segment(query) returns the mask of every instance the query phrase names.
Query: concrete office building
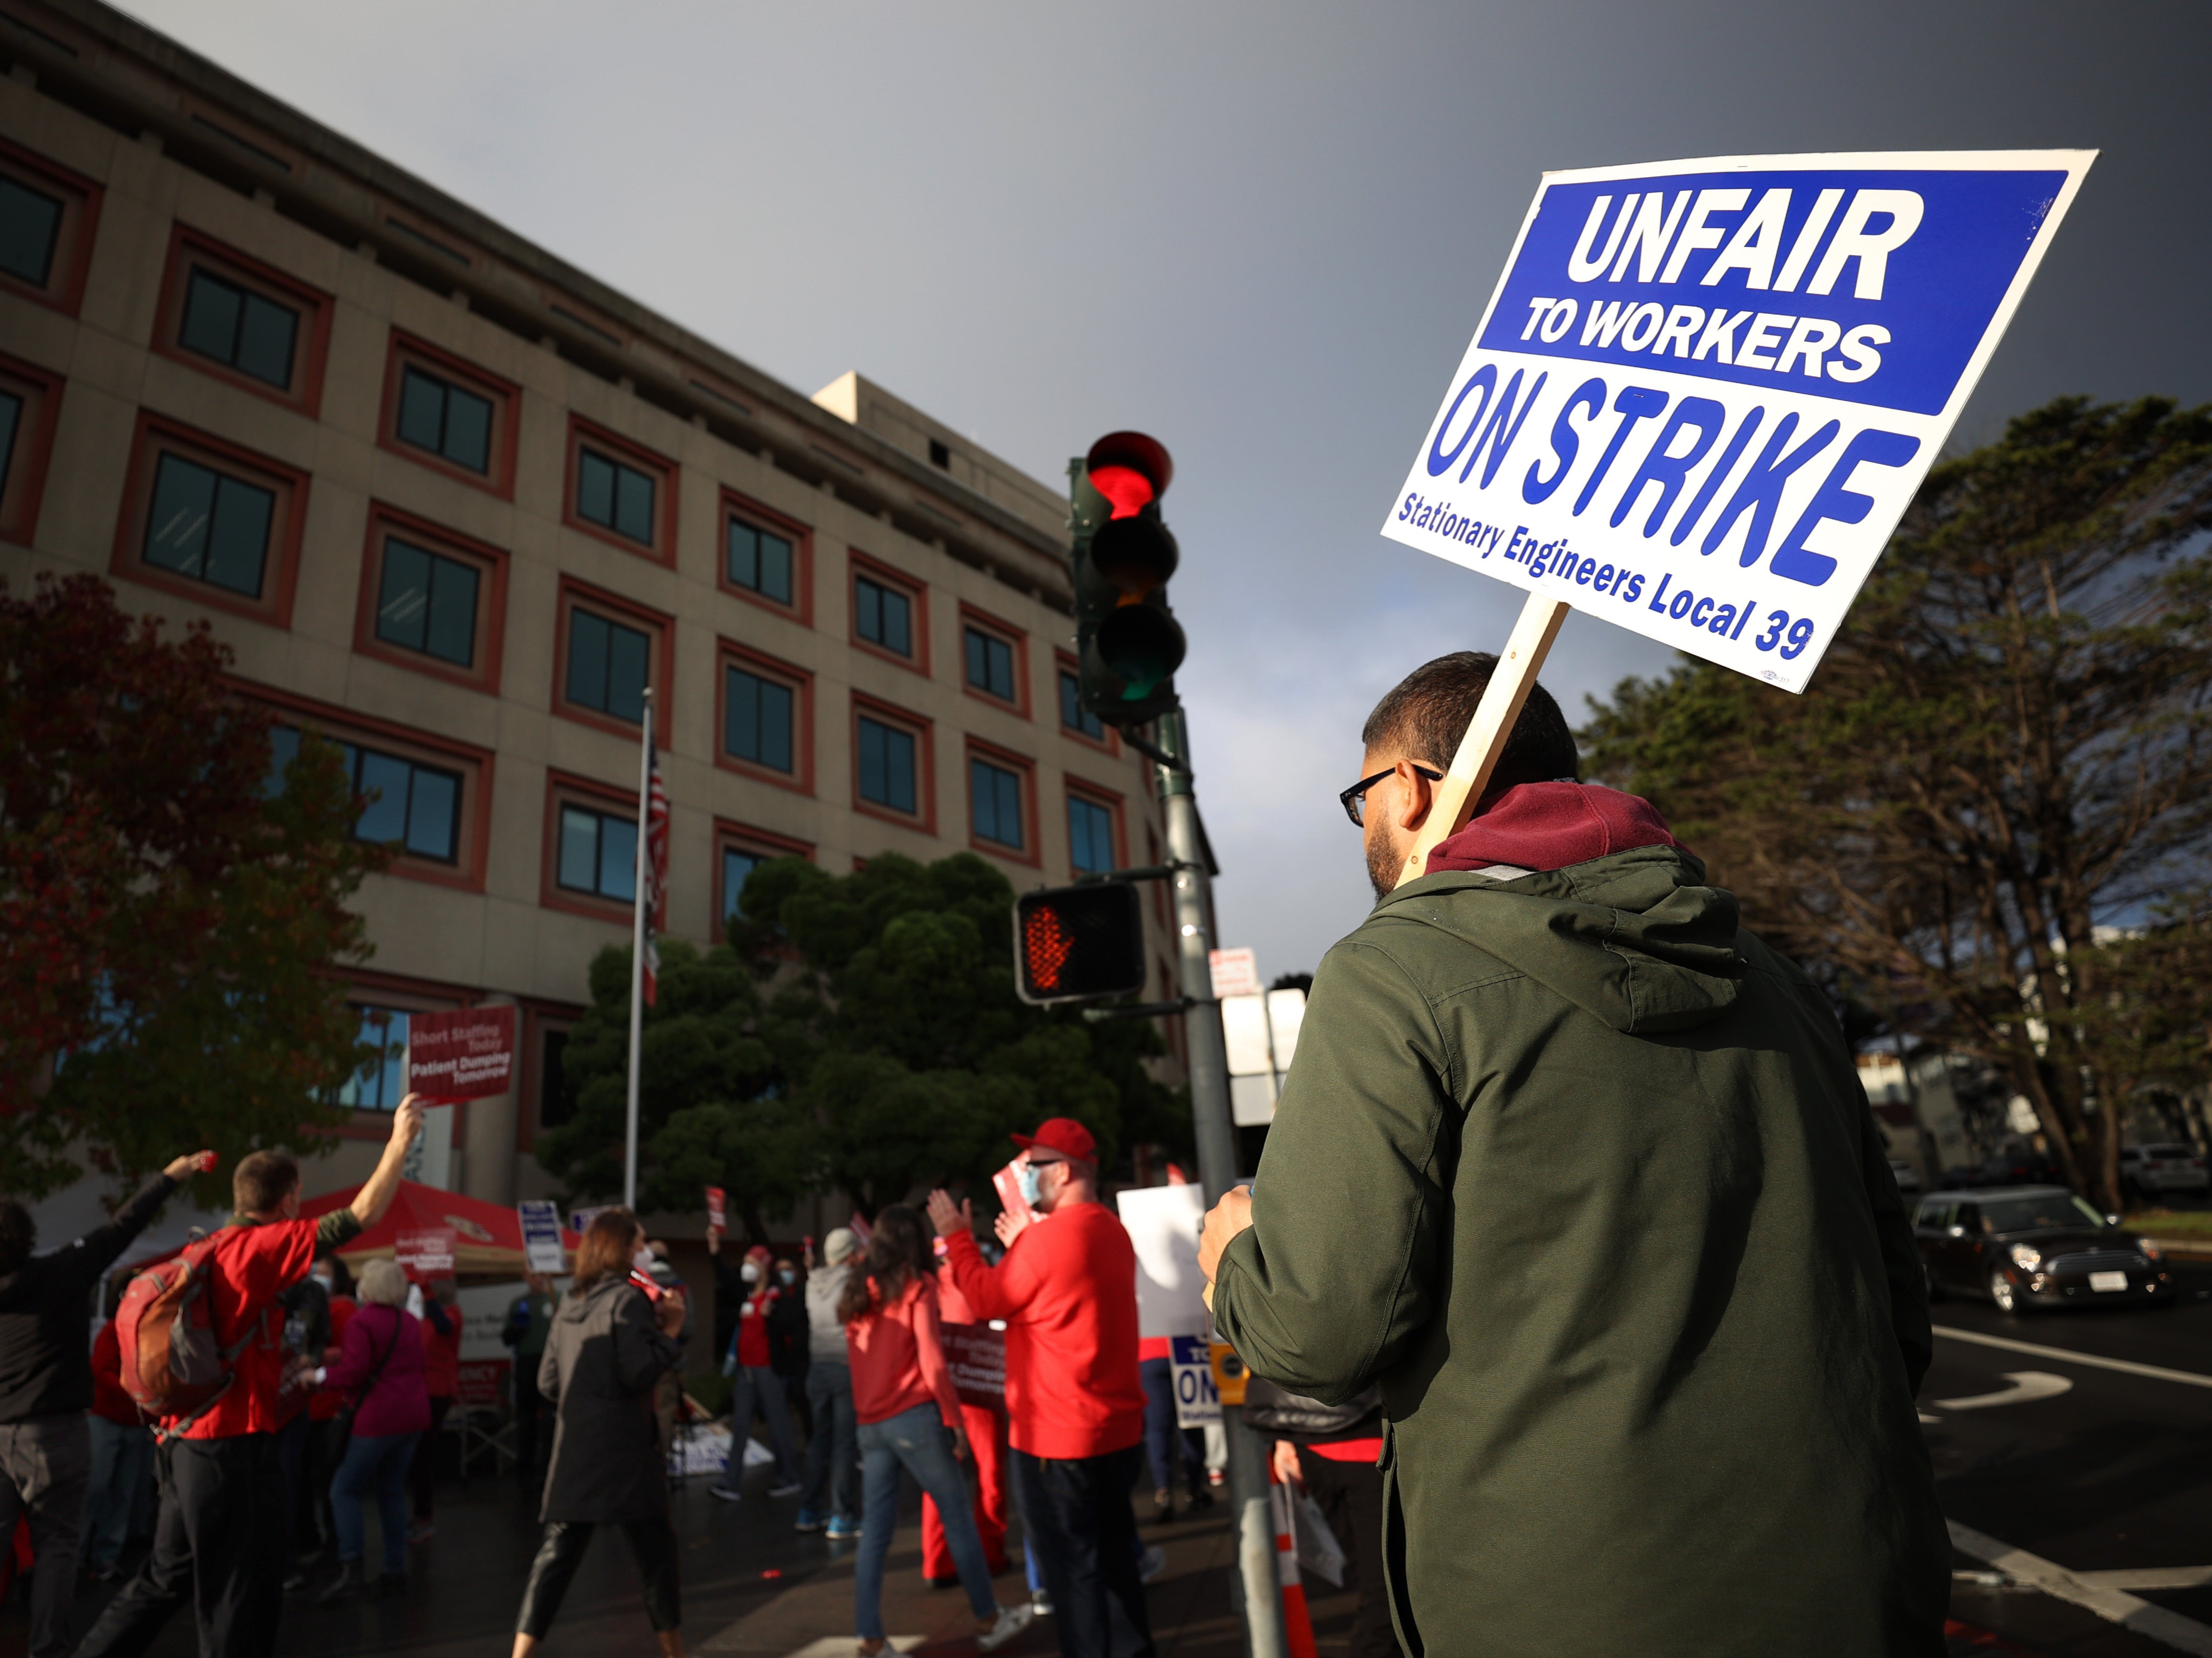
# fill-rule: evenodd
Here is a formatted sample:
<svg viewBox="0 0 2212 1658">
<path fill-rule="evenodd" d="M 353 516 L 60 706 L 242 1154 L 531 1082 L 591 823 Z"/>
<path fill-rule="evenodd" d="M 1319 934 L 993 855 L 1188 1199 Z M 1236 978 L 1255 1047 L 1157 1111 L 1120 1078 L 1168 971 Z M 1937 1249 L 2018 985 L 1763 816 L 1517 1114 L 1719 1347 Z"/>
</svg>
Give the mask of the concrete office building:
<svg viewBox="0 0 2212 1658">
<path fill-rule="evenodd" d="M 972 847 L 1024 886 L 1158 856 L 1161 823 L 1143 762 L 1073 708 L 1063 497 L 854 374 L 805 398 L 141 25 L 91 0 L 0 0 L 0 572 L 20 593 L 42 572 L 99 572 L 132 610 L 214 624 L 246 695 L 347 743 L 368 805 L 361 831 L 400 849 L 359 896 L 376 954 L 349 981 L 368 1034 L 394 1054 L 349 1086 L 350 1142 L 312 1173 L 314 1191 L 361 1177 L 400 1089 L 398 1055 L 409 1012 L 504 1000 L 517 1005 L 523 1052 L 516 1090 L 462 1108 L 427 1157 L 425 1177 L 501 1202 L 547 1190 L 532 1141 L 563 1109 L 555 1061 L 596 950 L 627 938 L 642 687 L 650 683 L 672 814 L 668 935 L 712 941 L 754 861 L 794 853 L 840 873 L 885 852 L 927 860 Z M 1152 906 L 1157 982 L 1170 993 L 1165 920 Z"/>
</svg>

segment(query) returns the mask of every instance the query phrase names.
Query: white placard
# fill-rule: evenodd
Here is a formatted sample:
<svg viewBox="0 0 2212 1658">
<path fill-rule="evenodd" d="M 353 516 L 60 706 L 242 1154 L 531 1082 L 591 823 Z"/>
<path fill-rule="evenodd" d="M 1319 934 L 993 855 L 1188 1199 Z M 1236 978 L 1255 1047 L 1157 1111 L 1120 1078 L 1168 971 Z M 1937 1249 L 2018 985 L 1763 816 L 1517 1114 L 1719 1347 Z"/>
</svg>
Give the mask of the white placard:
<svg viewBox="0 0 2212 1658">
<path fill-rule="evenodd" d="M 1203 1188 L 1194 1184 L 1126 1188 L 1115 1198 L 1120 1217 L 1134 1248 L 1138 1264 L 1137 1285 L 1140 1338 L 1197 1333 L 1206 1328 L 1206 1315 L 1200 1294 L 1204 1280 L 1197 1264 L 1198 1242 L 1205 1212 Z"/>
<path fill-rule="evenodd" d="M 1306 1005 L 1306 993 L 1293 987 L 1267 993 L 1267 1005 L 1273 1040 L 1275 1069 L 1286 1076 L 1291 1066 Z"/>
<path fill-rule="evenodd" d="M 526 1200 L 516 1205 L 527 1270 L 555 1276 L 565 1271 L 566 1262 L 557 1206 L 550 1200 Z"/>
<path fill-rule="evenodd" d="M 1546 173 L 1508 263 L 1383 526 L 1382 534 L 1792 691 L 1802 691 L 1985 367 L 2096 153 L 2053 150 L 1729 157 Z"/>
<path fill-rule="evenodd" d="M 1255 951 L 1250 947 L 1209 950 L 1209 962 L 1212 991 L 1216 999 L 1259 993 L 1261 987 Z"/>
<path fill-rule="evenodd" d="M 1231 1077 L 1270 1074 L 1275 1068 L 1271 1057 L 1266 999 L 1259 993 L 1224 996 L 1220 1002 L 1228 1066 Z"/>
</svg>

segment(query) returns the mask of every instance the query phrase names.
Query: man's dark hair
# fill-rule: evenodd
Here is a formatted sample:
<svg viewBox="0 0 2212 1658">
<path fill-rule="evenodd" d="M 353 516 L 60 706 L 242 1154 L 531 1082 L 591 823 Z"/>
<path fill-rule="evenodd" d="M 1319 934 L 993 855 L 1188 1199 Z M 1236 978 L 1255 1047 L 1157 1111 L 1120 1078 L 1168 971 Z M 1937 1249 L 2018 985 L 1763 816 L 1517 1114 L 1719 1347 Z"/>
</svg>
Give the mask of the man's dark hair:
<svg viewBox="0 0 2212 1658">
<path fill-rule="evenodd" d="M 1363 743 L 1370 750 L 1390 750 L 1450 766 L 1497 665 L 1498 657 L 1489 653 L 1458 652 L 1433 659 L 1410 673 L 1376 705 L 1362 731 Z M 1554 699 L 1539 684 L 1532 686 L 1488 786 L 1492 791 L 1529 782 L 1579 777 L 1579 756 L 1571 732 Z"/>
<path fill-rule="evenodd" d="M 36 1247 L 36 1228 L 34 1218 L 25 1206 L 14 1199 L 0 1199 L 0 1274 L 14 1273 L 28 1260 Z"/>
<path fill-rule="evenodd" d="M 260 1150 L 249 1155 L 238 1164 L 233 1177 L 234 1206 L 241 1214 L 262 1214 L 278 1209 L 301 1181 L 297 1162 L 287 1152 Z"/>
</svg>

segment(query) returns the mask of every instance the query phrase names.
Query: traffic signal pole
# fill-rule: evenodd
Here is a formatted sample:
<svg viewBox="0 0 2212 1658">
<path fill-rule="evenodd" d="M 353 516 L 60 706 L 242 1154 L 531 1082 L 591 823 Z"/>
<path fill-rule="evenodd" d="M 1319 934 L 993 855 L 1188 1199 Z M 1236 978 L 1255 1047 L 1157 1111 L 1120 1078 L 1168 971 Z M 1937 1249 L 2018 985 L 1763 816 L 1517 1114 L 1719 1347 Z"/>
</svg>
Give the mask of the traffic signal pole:
<svg viewBox="0 0 2212 1658">
<path fill-rule="evenodd" d="M 1179 709 L 1160 715 L 1153 726 L 1157 744 L 1171 762 L 1155 766 L 1165 817 L 1182 990 L 1189 1006 L 1183 1019 L 1200 1176 L 1209 1208 L 1239 1181 L 1222 1015 L 1212 986 L 1210 952 L 1212 947 L 1210 879 L 1195 800 L 1185 716 Z M 1288 1658 L 1267 1473 L 1270 1447 L 1245 1423 L 1241 1410 L 1224 1406 L 1223 1425 L 1227 1443 L 1229 1489 L 1236 1521 L 1239 1571 L 1250 1658 Z"/>
</svg>

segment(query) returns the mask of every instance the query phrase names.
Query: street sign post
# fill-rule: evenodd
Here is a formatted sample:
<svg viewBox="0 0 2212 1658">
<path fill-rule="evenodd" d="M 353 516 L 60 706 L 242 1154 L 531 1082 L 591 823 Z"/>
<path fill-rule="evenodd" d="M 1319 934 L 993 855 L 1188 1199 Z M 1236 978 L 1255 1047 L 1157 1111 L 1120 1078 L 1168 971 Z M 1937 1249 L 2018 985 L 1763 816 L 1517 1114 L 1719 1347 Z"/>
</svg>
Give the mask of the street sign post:
<svg viewBox="0 0 2212 1658">
<path fill-rule="evenodd" d="M 1434 844 L 1463 824 L 1570 605 L 1794 693 L 1802 691 L 1985 367 L 2096 153 L 2053 150 L 1730 157 L 1546 174 L 1503 273 L 1382 530 L 1389 537 L 1522 587 L 1530 598 L 1402 878 L 1418 878 Z"/>
</svg>

